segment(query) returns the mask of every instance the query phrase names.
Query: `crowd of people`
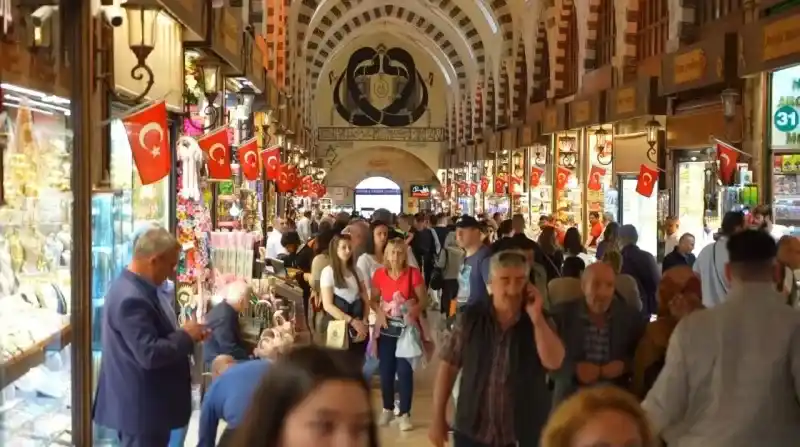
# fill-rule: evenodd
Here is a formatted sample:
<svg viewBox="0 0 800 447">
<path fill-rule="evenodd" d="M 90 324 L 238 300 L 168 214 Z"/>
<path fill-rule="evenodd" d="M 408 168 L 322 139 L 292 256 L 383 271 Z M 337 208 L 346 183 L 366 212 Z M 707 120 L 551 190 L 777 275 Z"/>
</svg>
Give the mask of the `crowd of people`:
<svg viewBox="0 0 800 447">
<path fill-rule="evenodd" d="M 133 261 L 108 292 L 104 317 L 103 357 L 95 407 L 95 422 L 118 432 L 122 446 L 167 446 L 172 432 L 186 427 L 191 409 L 189 363 L 195 343 L 203 343 L 203 362 L 213 378 L 201 406 L 200 446 L 378 446 L 377 427 L 395 423 L 399 431 L 411 431 L 415 371 L 432 357 L 435 342 L 438 361 L 428 436 L 432 445 L 550 447 L 612 446 L 735 447 L 800 445 L 800 318 L 795 270 L 800 269 L 800 240 L 786 235 L 776 241 L 767 209 L 757 221 L 740 212 L 727 212 L 715 240 L 695 254 L 695 236 L 681 232 L 678 219 L 669 219 L 665 227 L 667 251 L 661 262 L 638 246 L 638 230 L 593 212 L 587 237 L 545 216 L 533 227 L 521 216 L 396 215 L 379 208 L 369 220 L 345 213 L 329 216 L 307 211 L 299 221 L 277 220 L 265 240 L 265 255 L 296 269 L 314 342 L 285 351 L 255 350 L 240 338 L 236 320 L 249 292 L 246 284 L 232 284 L 203 324 L 189 321 L 180 329 L 166 315 L 157 293 L 174 269 L 179 246 L 164 228 L 150 227 L 136 242 Z M 382 408 L 372 411 L 368 382 L 378 375 Z M 334 338 L 329 328 L 345 327 L 344 336 Z M 219 420 L 228 424 L 217 445 Z"/>
</svg>

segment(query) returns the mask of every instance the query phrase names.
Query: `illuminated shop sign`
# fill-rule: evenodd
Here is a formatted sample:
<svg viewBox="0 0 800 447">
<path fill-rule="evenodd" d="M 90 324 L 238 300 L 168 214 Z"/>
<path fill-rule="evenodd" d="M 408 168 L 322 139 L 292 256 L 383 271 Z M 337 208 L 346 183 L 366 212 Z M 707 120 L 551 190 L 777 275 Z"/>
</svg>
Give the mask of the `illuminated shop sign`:
<svg viewBox="0 0 800 447">
<path fill-rule="evenodd" d="M 769 118 L 771 123 L 771 146 L 781 148 L 800 148 L 800 66 L 796 66 L 776 71 L 772 75 L 772 87 Z"/>
<path fill-rule="evenodd" d="M 429 198 L 431 194 L 431 185 L 411 185 L 410 193 L 411 191 L 411 197 L 418 198 Z"/>
</svg>

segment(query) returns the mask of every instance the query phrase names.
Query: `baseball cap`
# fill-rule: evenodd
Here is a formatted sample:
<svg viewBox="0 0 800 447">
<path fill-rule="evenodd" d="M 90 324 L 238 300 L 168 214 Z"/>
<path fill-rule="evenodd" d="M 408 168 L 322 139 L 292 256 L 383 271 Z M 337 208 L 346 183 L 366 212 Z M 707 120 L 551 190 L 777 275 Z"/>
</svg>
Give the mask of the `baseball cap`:
<svg viewBox="0 0 800 447">
<path fill-rule="evenodd" d="M 477 221 L 474 217 L 467 215 L 462 215 L 456 222 L 456 228 L 470 228 L 479 229 L 482 227 L 479 221 Z"/>
</svg>

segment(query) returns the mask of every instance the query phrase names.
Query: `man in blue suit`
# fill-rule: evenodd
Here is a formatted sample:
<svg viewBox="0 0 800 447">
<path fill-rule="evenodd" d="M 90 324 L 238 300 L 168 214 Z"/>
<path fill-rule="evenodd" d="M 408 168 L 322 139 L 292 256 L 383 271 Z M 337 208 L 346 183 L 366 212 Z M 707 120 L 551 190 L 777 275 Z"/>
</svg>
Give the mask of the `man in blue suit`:
<svg viewBox="0 0 800 447">
<path fill-rule="evenodd" d="M 172 429 L 187 426 L 191 413 L 191 381 L 189 359 L 195 343 L 203 340 L 208 334 L 208 330 L 197 322 L 189 321 L 180 329 L 176 329 L 159 300 L 157 288 L 173 273 L 178 260 L 180 247 L 173 235 L 163 228 L 155 227 L 147 230 L 136 241 L 132 260 L 127 269 L 112 283 L 106 296 L 102 325 L 102 359 L 93 414 L 96 424 L 118 431 L 121 447 L 167 447 Z"/>
</svg>

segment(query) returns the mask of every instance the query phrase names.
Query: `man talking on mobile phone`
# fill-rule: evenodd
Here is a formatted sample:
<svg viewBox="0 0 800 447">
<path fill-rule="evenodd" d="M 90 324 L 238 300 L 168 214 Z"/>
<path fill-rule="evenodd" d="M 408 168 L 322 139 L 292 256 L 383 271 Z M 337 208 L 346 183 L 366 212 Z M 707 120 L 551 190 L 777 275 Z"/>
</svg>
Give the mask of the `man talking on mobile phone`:
<svg viewBox="0 0 800 447">
<path fill-rule="evenodd" d="M 128 266 L 111 285 L 106 295 L 102 320 L 102 356 L 96 397 L 93 410 L 93 418 L 98 425 L 117 431 L 120 445 L 124 447 L 166 447 L 170 438 L 170 431 L 187 425 L 191 412 L 191 381 L 189 357 L 196 343 L 206 339 L 209 329 L 194 321 L 187 321 L 181 328 L 177 328 L 159 300 L 158 288 L 174 271 L 178 261 L 180 247 L 174 236 L 161 226 L 152 226 L 135 241 L 132 260 Z"/>
<path fill-rule="evenodd" d="M 564 346 L 543 311 L 543 300 L 537 290 L 529 281 L 530 264 L 522 251 L 508 250 L 493 255 L 489 262 L 489 300 L 466 307 L 458 317 L 452 332 L 440 351 L 441 363 L 435 379 L 434 394 L 434 418 L 428 437 L 436 447 L 447 444 L 448 429 L 446 409 L 456 377 L 461 372 L 459 397 L 453 426 L 455 447 L 478 446 L 503 446 L 536 447 L 543 427 L 550 411 L 551 399 L 545 378 L 547 372 L 560 368 L 565 356 Z"/>
</svg>

